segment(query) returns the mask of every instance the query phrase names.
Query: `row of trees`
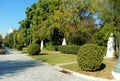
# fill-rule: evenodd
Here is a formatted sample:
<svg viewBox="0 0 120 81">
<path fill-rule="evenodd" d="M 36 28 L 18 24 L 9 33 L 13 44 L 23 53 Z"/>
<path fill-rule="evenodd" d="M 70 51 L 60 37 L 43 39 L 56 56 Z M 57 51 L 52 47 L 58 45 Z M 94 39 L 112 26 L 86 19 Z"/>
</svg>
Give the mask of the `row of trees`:
<svg viewBox="0 0 120 81">
<path fill-rule="evenodd" d="M 19 23 L 20 25 L 19 29 L 14 31 L 14 32 L 7 35 L 6 36 L 4 40 L 4 43 L 9 46 L 12 47 L 14 46 L 13 42 L 16 45 L 28 46 L 31 42 L 34 43 L 40 44 L 42 39 L 43 41 L 47 43 L 49 42 L 53 44 L 51 45 L 58 45 L 62 44 L 63 37 L 64 38 L 66 38 L 68 44 L 73 44 L 82 45 L 86 43 L 95 43 L 99 45 L 106 46 L 107 40 L 110 33 L 114 32 L 114 28 L 118 28 L 119 26 L 120 15 L 119 10 L 120 10 L 119 5 L 119 0 L 74 0 L 38 0 L 38 2 L 33 4 L 29 7 L 26 10 L 26 17 L 25 19 L 20 21 Z"/>
</svg>

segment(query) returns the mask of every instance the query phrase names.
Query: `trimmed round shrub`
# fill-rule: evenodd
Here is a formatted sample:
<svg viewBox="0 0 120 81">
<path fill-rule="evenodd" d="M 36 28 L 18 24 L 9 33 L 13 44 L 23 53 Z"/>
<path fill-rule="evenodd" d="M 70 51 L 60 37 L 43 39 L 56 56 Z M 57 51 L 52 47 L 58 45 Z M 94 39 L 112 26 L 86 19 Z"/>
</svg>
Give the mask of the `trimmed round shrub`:
<svg viewBox="0 0 120 81">
<path fill-rule="evenodd" d="M 37 44 L 32 44 L 28 46 L 28 53 L 31 55 L 38 55 L 39 54 L 41 50 L 40 51 L 40 46 Z"/>
<path fill-rule="evenodd" d="M 103 53 L 101 47 L 98 46 L 93 44 L 87 44 L 82 46 L 81 46 L 78 52 L 78 54 L 77 58 L 78 64 L 81 69 L 81 70 L 88 71 L 94 71 L 99 70 L 102 63 L 104 54 Z"/>
<path fill-rule="evenodd" d="M 78 50 L 79 50 L 80 46 L 76 45 L 62 45 L 58 47 L 58 49 L 61 53 L 72 54 L 77 54 Z"/>
<path fill-rule="evenodd" d="M 16 47 L 17 50 L 22 50 L 22 49 L 24 46 L 22 44 L 18 44 Z"/>
</svg>

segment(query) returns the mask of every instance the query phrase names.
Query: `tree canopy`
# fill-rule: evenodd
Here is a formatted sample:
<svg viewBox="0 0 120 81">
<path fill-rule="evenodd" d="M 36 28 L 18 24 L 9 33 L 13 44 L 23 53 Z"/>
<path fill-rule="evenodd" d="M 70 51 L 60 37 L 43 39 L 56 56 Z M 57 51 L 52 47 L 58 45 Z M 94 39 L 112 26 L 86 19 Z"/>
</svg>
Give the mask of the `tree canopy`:
<svg viewBox="0 0 120 81">
<path fill-rule="evenodd" d="M 22 20 L 19 22 L 20 26 L 18 30 L 12 34 L 7 35 L 5 39 L 6 43 L 7 43 L 8 39 L 6 38 L 9 38 L 9 42 L 11 41 L 10 38 L 10 36 L 12 40 L 13 34 L 15 34 L 16 42 L 16 44 L 22 44 L 25 46 L 29 45 L 30 43 L 30 38 L 32 38 L 32 43 L 36 43 L 40 44 L 41 40 L 43 40 L 46 42 L 50 42 L 54 45 L 60 45 L 62 42 L 63 38 L 66 38 L 68 44 L 76 44 L 81 45 L 87 43 L 97 43 L 95 44 L 106 46 L 106 42 L 109 35 L 113 32 L 115 27 L 119 27 L 120 15 L 119 9 L 120 10 L 119 4 L 120 2 L 119 0 L 74 0 L 38 0 L 37 2 L 32 4 L 31 6 L 26 9 L 26 18 L 23 20 Z"/>
</svg>

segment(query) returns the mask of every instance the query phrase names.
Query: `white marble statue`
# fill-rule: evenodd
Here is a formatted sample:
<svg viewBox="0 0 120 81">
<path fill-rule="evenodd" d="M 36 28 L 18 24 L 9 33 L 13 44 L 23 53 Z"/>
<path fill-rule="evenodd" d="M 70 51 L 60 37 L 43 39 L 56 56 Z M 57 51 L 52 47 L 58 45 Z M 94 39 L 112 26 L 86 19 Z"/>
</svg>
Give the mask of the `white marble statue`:
<svg viewBox="0 0 120 81">
<path fill-rule="evenodd" d="M 44 45 L 43 44 L 43 40 L 41 40 L 41 50 L 42 50 Z"/>
<path fill-rule="evenodd" d="M 62 45 L 66 45 L 66 41 L 64 37 L 63 40 Z"/>
<path fill-rule="evenodd" d="M 115 49 L 115 47 L 114 49 L 115 45 L 113 33 L 112 32 L 109 38 L 108 37 L 107 47 L 107 51 L 106 58 L 110 58 L 114 57 Z"/>
</svg>

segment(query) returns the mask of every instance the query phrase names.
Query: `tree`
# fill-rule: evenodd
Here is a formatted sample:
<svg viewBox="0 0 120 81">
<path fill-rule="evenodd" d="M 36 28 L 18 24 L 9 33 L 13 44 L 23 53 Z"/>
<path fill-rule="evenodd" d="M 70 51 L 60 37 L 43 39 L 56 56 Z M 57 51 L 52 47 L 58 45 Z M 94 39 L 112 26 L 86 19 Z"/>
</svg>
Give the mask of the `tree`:
<svg viewBox="0 0 120 81">
<path fill-rule="evenodd" d="M 23 20 L 18 23 L 20 23 L 20 27 L 17 34 L 17 40 L 19 44 L 22 40 L 22 43 L 25 43 L 27 40 L 27 44 L 29 44 L 28 42 L 30 38 L 30 30 L 32 29 L 32 43 L 35 43 L 40 44 L 41 41 L 39 40 L 46 40 L 55 44 L 60 44 L 61 41 L 64 36 L 67 40 L 69 44 L 78 44 L 80 45 L 89 42 L 94 43 L 96 35 L 95 34 L 100 30 L 96 27 L 99 26 L 104 26 L 105 28 L 104 24 L 107 23 L 113 19 L 110 18 L 110 14 L 113 13 L 109 10 L 112 8 L 108 7 L 112 4 L 109 4 L 111 3 L 104 0 L 97 1 L 99 0 L 94 0 L 94 2 L 91 0 L 68 0 L 38 0 L 38 2 L 33 4 L 29 7 L 26 10 L 26 18 Z M 109 15 L 104 17 L 105 13 Z M 32 27 L 31 29 L 30 26 L 32 23 Z M 59 40 L 60 42 L 57 41 L 57 39 Z M 95 25 L 96 23 L 97 25 L 97 26 Z M 57 38 L 55 37 L 57 36 Z"/>
<path fill-rule="evenodd" d="M 0 35 L 0 49 L 2 46 L 2 42 L 3 38 L 2 40 L 2 35 Z"/>
<path fill-rule="evenodd" d="M 0 35 L 0 44 L 2 44 L 2 35 Z"/>
</svg>

